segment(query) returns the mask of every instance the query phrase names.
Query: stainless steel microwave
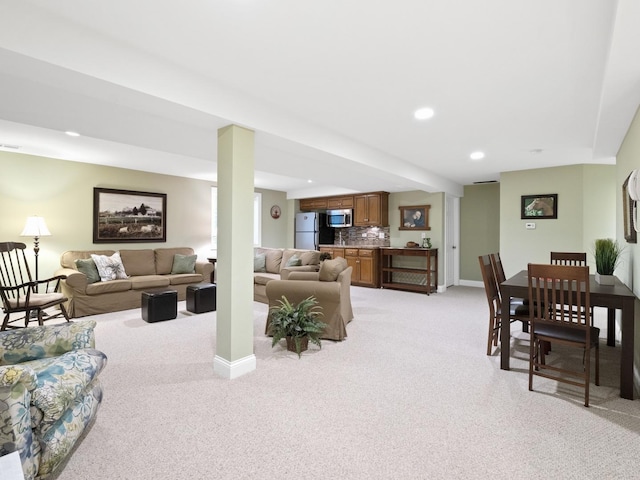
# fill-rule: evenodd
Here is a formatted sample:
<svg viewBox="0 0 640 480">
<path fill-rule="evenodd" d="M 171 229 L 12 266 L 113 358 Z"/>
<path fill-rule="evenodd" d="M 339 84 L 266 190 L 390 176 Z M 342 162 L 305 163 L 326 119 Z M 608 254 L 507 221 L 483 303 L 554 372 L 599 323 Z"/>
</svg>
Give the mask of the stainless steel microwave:
<svg viewBox="0 0 640 480">
<path fill-rule="evenodd" d="M 327 210 L 327 226 L 337 228 L 352 227 L 352 219 L 353 213 L 352 209 L 341 209 L 337 210 Z"/>
</svg>

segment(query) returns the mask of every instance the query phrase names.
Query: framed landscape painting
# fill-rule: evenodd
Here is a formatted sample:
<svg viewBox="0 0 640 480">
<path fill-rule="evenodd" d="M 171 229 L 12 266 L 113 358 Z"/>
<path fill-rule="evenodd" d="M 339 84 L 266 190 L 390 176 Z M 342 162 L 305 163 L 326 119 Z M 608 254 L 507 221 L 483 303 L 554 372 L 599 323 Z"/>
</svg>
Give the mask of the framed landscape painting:
<svg viewBox="0 0 640 480">
<path fill-rule="evenodd" d="M 93 243 L 100 243 L 166 242 L 166 216 L 167 194 L 100 188 L 95 187 L 94 193 Z"/>
<path fill-rule="evenodd" d="M 521 196 L 521 219 L 557 219 L 558 209 L 557 211 L 558 194 L 536 194 L 534 195 L 525 195 Z"/>
</svg>

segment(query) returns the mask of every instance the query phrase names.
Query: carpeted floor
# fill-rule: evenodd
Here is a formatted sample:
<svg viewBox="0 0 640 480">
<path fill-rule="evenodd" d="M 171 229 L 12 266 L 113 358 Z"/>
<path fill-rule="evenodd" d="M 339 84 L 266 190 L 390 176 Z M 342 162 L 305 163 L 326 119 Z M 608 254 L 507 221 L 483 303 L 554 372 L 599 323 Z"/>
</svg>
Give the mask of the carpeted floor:
<svg viewBox="0 0 640 480">
<path fill-rule="evenodd" d="M 181 301 L 177 320 L 145 324 L 137 310 L 97 316 L 97 347 L 109 355 L 109 363 L 101 377 L 106 396 L 93 426 L 59 474 L 56 480 L 117 479 L 411 479 L 556 478 L 569 479 L 638 478 L 640 474 L 640 403 L 619 398 L 619 348 L 608 348 L 601 339 L 601 386 L 592 385 L 591 408 L 584 408 L 581 390 L 539 378 L 534 379 L 535 393 L 527 390 L 528 335 L 514 327 L 512 371 L 500 371 L 498 350 L 491 356 L 485 356 L 488 310 L 483 289 L 458 286 L 430 296 L 412 293 L 351 287 L 355 319 L 348 326 L 348 338 L 343 342 L 324 341 L 322 350 L 314 346 L 299 359 L 282 346 L 273 348 L 263 333 L 267 305 L 254 303 L 256 370 L 235 380 L 224 380 L 213 373 L 216 313 L 190 315 Z M 606 321 L 602 312 L 601 336 L 606 337 Z"/>
</svg>

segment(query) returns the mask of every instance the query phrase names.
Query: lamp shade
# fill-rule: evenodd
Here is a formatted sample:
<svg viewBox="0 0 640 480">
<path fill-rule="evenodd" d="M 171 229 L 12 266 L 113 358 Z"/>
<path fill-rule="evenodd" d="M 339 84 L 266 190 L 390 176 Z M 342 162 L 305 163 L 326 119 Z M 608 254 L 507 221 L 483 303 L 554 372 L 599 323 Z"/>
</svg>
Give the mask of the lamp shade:
<svg viewBox="0 0 640 480">
<path fill-rule="evenodd" d="M 31 216 L 27 218 L 24 229 L 20 235 L 22 236 L 37 237 L 46 236 L 50 236 L 51 234 L 47 227 L 46 223 L 43 217 L 37 216 Z"/>
</svg>

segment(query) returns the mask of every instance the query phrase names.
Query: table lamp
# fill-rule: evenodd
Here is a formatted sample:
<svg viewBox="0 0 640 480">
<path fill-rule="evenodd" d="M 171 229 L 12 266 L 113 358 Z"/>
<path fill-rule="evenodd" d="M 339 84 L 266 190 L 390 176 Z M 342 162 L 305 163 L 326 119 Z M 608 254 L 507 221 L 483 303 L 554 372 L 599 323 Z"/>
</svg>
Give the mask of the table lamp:
<svg viewBox="0 0 640 480">
<path fill-rule="evenodd" d="M 51 234 L 47 227 L 46 223 L 43 217 L 37 216 L 31 216 L 27 218 L 24 229 L 20 235 L 25 236 L 34 237 L 35 270 L 35 281 L 39 280 L 38 271 L 39 238 L 40 236 L 50 236 Z"/>
</svg>

